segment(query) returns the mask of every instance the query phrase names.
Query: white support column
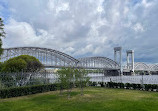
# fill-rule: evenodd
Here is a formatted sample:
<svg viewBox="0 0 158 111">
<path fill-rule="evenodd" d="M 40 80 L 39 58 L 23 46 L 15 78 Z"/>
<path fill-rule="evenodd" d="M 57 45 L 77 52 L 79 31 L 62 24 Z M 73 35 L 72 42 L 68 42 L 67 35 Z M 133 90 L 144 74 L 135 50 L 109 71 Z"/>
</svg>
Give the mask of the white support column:
<svg viewBox="0 0 158 111">
<path fill-rule="evenodd" d="M 116 51 L 114 49 L 114 61 L 118 61 L 116 59 Z"/>
<path fill-rule="evenodd" d="M 118 63 L 120 66 L 120 74 L 121 72 L 120 76 L 122 73 L 122 47 L 115 47 L 114 50 L 114 61 Z M 117 61 L 117 52 L 119 52 L 119 57 L 120 55 L 119 60 L 120 61 Z"/>
<path fill-rule="evenodd" d="M 132 70 L 134 73 L 134 51 L 132 49 Z"/>
<path fill-rule="evenodd" d="M 120 65 L 121 75 L 123 71 L 122 68 L 122 48 L 120 51 Z"/>
<path fill-rule="evenodd" d="M 127 69 L 129 69 L 129 54 L 127 52 Z"/>
<path fill-rule="evenodd" d="M 132 70 L 130 71 L 134 72 L 134 51 L 132 50 L 128 50 L 126 51 L 127 55 L 127 69 Z M 130 56 L 132 58 L 129 58 L 129 54 Z"/>
</svg>

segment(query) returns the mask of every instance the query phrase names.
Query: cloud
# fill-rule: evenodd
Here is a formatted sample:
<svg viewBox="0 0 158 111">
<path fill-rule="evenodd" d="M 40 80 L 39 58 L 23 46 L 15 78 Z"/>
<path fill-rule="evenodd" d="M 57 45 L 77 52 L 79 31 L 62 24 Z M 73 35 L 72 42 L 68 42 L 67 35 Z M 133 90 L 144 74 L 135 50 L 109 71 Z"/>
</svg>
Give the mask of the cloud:
<svg viewBox="0 0 158 111">
<path fill-rule="evenodd" d="M 90 0 L 76 0 L 78 1 L 70 0 L 32 0 L 6 0 L 8 5 L 7 10 L 9 10 L 9 16 L 7 19 L 6 29 L 7 35 L 6 39 L 3 40 L 4 44 L 3 48 L 4 47 L 29 46 L 37 46 L 50 48 L 62 51 L 75 57 L 96 56 L 105 56 L 113 59 L 113 47 L 118 46 L 122 46 L 124 50 L 123 49 L 123 53 L 124 61 L 126 56 L 125 51 L 127 49 L 135 49 L 135 56 L 137 61 L 141 61 L 141 60 L 149 62 L 158 62 L 157 57 L 158 57 L 157 48 L 158 48 L 157 43 L 158 39 L 157 34 L 157 30 L 158 22 L 156 22 L 158 17 L 158 1 L 154 0 L 139 0 L 141 1 L 133 0 L 134 1 L 128 0 L 100 0 L 96 1 Z M 3 12 L 1 16 L 5 15 Z M 1 6 L 0 4 L 0 9 L 2 9 Z"/>
<path fill-rule="evenodd" d="M 143 26 L 139 23 L 136 23 L 133 28 L 136 32 L 143 32 L 144 30 Z"/>
</svg>

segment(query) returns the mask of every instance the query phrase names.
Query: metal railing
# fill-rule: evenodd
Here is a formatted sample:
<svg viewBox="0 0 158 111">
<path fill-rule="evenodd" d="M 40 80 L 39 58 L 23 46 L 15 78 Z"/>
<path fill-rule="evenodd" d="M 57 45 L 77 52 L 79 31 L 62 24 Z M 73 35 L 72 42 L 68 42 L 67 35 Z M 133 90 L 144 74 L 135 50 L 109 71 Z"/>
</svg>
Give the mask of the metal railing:
<svg viewBox="0 0 158 111">
<path fill-rule="evenodd" d="M 27 86 L 34 85 L 38 85 L 45 84 L 54 83 L 58 82 L 58 78 L 56 74 L 51 72 L 21 72 L 17 73 L 0 73 L 0 89 L 5 88 L 16 87 Z M 146 75 L 128 76 L 104 76 L 104 74 L 102 73 L 89 73 L 88 76 L 92 82 L 109 82 L 124 83 L 128 83 L 145 84 L 158 84 L 158 75 Z"/>
<path fill-rule="evenodd" d="M 143 84 L 158 84 L 158 75 L 142 75 L 128 76 L 105 76 L 102 74 L 95 74 L 95 77 L 93 74 L 89 77 L 91 78 L 90 81 L 95 82 L 109 82 L 124 83 L 128 83 Z"/>
<path fill-rule="evenodd" d="M 56 74 L 51 73 L 47 72 L 21 72 L 17 73 L 0 73 L 0 89 L 4 88 L 17 87 L 26 86 L 35 85 L 46 84 L 51 83 L 55 83 L 57 80 Z"/>
</svg>

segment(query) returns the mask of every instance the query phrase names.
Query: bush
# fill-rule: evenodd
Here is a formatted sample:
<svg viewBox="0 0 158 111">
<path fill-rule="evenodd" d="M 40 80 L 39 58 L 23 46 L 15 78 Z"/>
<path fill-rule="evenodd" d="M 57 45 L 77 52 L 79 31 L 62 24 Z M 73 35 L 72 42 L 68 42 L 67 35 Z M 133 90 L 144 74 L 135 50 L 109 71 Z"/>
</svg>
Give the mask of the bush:
<svg viewBox="0 0 158 111">
<path fill-rule="evenodd" d="M 0 92 L 0 98 L 6 98 L 15 97 L 27 95 L 39 93 L 51 91 L 55 91 L 57 88 L 57 84 L 50 84 L 46 85 L 39 85 L 33 86 L 19 87 L 15 88 L 1 89 Z"/>
<path fill-rule="evenodd" d="M 87 87 L 87 83 L 88 85 L 87 81 L 82 81 L 82 87 Z"/>
<path fill-rule="evenodd" d="M 126 83 L 125 85 L 126 89 L 130 89 L 131 86 L 130 83 Z"/>
<path fill-rule="evenodd" d="M 88 84 L 90 86 L 94 85 L 93 84 L 93 82 L 89 81 Z"/>
<path fill-rule="evenodd" d="M 105 87 L 108 87 L 106 81 L 104 84 Z"/>
<path fill-rule="evenodd" d="M 156 90 L 158 93 L 158 86 L 157 84 Z"/>
<path fill-rule="evenodd" d="M 101 87 L 105 87 L 104 82 L 99 82 L 99 83 Z"/>
<path fill-rule="evenodd" d="M 144 87 L 145 85 L 145 90 L 148 91 L 154 91 L 154 88 L 157 92 L 158 90 L 158 85 L 145 84 Z"/>
<path fill-rule="evenodd" d="M 94 82 L 93 81 L 92 86 L 97 86 L 97 84 L 98 83 Z"/>
<path fill-rule="evenodd" d="M 145 90 L 148 91 L 149 91 L 150 87 L 150 84 L 145 84 L 144 87 L 145 85 Z"/>
<path fill-rule="evenodd" d="M 137 88 L 137 85 L 133 83 L 132 85 L 131 83 L 132 88 L 135 89 Z"/>
<path fill-rule="evenodd" d="M 141 90 L 152 91 L 157 91 L 158 93 L 158 85 L 152 84 L 154 85 L 148 84 L 144 84 L 144 86 L 143 86 L 140 84 L 136 84 L 132 83 L 134 84 L 126 83 L 127 84 L 121 83 L 107 82 L 107 85 L 106 82 L 104 86 L 111 88 L 121 88 L 132 89 L 136 89 L 140 90 L 143 89 Z M 100 83 L 101 85 L 101 82 Z"/>
<path fill-rule="evenodd" d="M 157 85 L 151 85 L 151 91 L 154 91 L 154 89 L 157 89 Z"/>
<path fill-rule="evenodd" d="M 117 88 L 118 84 L 117 83 L 113 83 L 113 87 L 116 88 Z"/>
<path fill-rule="evenodd" d="M 107 83 L 109 88 L 114 88 L 114 83 L 113 82 L 109 82 Z"/>
<path fill-rule="evenodd" d="M 136 89 L 140 90 L 142 88 L 141 84 L 136 84 Z"/>
<path fill-rule="evenodd" d="M 124 84 L 122 83 L 118 83 L 119 88 L 124 88 Z"/>
</svg>

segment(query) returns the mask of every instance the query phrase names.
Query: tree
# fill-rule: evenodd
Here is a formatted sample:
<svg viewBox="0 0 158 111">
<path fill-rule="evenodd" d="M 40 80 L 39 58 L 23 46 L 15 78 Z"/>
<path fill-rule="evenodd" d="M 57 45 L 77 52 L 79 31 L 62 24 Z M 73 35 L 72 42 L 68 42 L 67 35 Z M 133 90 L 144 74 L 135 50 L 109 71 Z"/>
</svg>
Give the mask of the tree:
<svg viewBox="0 0 158 111">
<path fill-rule="evenodd" d="M 32 56 L 26 55 L 20 55 L 22 56 L 15 57 L 8 60 L 3 63 L 0 63 L 1 74 L 0 75 L 0 80 L 4 85 L 6 87 L 18 86 L 22 86 L 27 84 L 29 83 L 30 85 L 30 81 L 32 81 L 34 75 L 36 74 L 31 71 L 38 71 L 42 69 L 43 67 L 43 66 L 40 62 L 39 60 Z M 25 73 L 26 72 L 28 73 Z"/>
<path fill-rule="evenodd" d="M 63 68 L 57 71 L 58 81 L 59 79 L 58 83 L 59 81 L 60 94 L 61 94 L 63 89 L 66 88 L 68 93 L 68 98 L 70 98 L 71 88 L 72 90 L 73 83 L 78 87 L 80 87 L 81 91 L 81 95 L 83 95 L 83 89 L 86 84 L 87 82 L 88 84 L 89 78 L 88 79 L 87 75 L 88 74 L 85 69 L 70 68 L 70 67 L 68 68 Z"/>
<path fill-rule="evenodd" d="M 20 55 L 22 56 L 15 57 L 8 60 L 3 63 L 1 67 L 1 71 L 4 72 L 12 72 L 10 73 L 15 72 L 23 72 L 21 71 L 26 72 L 33 72 L 41 70 L 43 67 L 43 66 L 39 60 L 32 56 L 26 55 Z"/>
<path fill-rule="evenodd" d="M 15 84 L 19 83 L 17 82 L 20 77 L 21 76 L 16 76 L 19 74 L 11 74 L 8 72 L 13 72 L 11 73 L 15 72 L 19 72 L 23 70 L 21 69 L 26 69 L 24 68 L 28 65 L 27 64 L 24 60 L 20 59 L 16 60 L 15 59 L 11 59 L 6 62 L 4 63 L 1 63 L 1 72 L 5 72 L 5 74 L 3 73 L 0 74 L 0 79 L 2 83 L 3 83 L 5 87 L 8 87 L 15 86 Z M 15 81 L 18 83 L 13 82 Z"/>
<path fill-rule="evenodd" d="M 57 71 L 57 73 L 59 86 L 60 91 L 60 95 L 62 95 L 62 93 L 63 89 L 67 88 L 66 74 L 66 70 L 67 69 L 63 68 Z"/>
<path fill-rule="evenodd" d="M 68 67 L 70 68 L 63 68 L 57 71 L 58 81 L 59 82 L 60 94 L 61 94 L 63 89 L 66 88 L 67 90 L 68 98 L 70 98 L 71 88 L 72 90 L 72 85 L 74 77 L 74 73 L 73 72 L 74 68 L 72 68 Z"/>
<path fill-rule="evenodd" d="M 20 72 L 24 70 L 26 70 L 27 64 L 25 60 L 21 59 L 17 59 L 17 60 L 13 58 L 14 59 L 11 59 L 4 63 L 4 65 L 2 69 L 2 72 Z"/>
<path fill-rule="evenodd" d="M 2 42 L 1 37 L 5 37 L 6 32 L 5 34 L 4 30 L 4 26 L 2 18 L 0 18 L 0 55 L 1 55 L 3 51 L 2 46 Z"/>
<path fill-rule="evenodd" d="M 83 95 L 83 89 L 89 81 L 89 77 L 87 77 L 88 74 L 86 70 L 84 69 L 75 69 L 74 71 L 75 75 L 75 80 L 77 85 L 78 84 L 81 90 L 81 95 Z"/>
</svg>

